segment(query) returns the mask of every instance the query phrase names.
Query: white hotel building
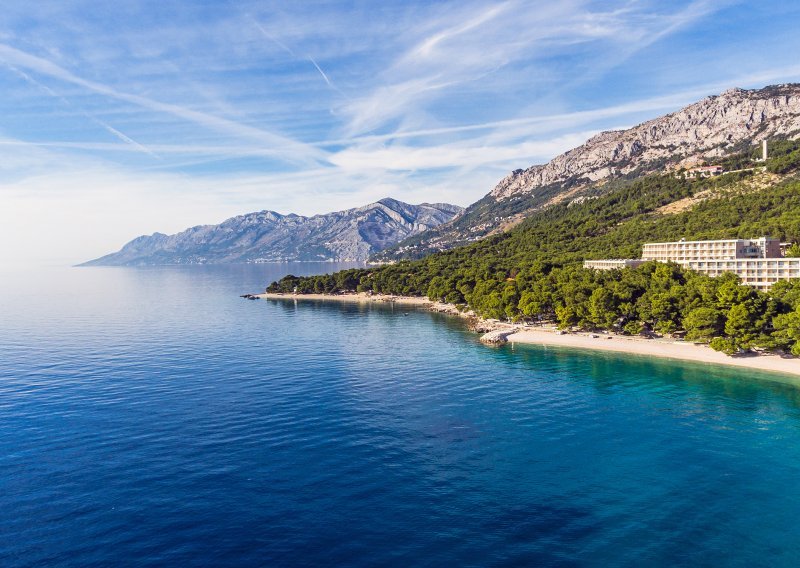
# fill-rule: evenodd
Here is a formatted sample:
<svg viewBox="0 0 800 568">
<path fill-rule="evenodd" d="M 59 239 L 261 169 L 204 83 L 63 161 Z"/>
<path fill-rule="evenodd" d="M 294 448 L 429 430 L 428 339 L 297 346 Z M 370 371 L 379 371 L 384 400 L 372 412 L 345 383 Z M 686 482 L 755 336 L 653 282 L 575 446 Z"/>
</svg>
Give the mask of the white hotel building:
<svg viewBox="0 0 800 568">
<path fill-rule="evenodd" d="M 635 266 L 647 261 L 673 262 L 687 268 L 712 276 L 718 276 L 726 272 L 732 272 L 741 278 L 742 283 L 763 290 L 769 289 L 776 281 L 800 277 L 800 258 L 784 258 L 779 240 L 766 237 L 757 239 L 749 240 L 738 239 L 699 241 L 684 241 L 644 244 L 641 260 L 622 259 L 618 260 L 590 260 L 584 262 L 584 267 L 605 270 L 630 266 Z"/>
</svg>

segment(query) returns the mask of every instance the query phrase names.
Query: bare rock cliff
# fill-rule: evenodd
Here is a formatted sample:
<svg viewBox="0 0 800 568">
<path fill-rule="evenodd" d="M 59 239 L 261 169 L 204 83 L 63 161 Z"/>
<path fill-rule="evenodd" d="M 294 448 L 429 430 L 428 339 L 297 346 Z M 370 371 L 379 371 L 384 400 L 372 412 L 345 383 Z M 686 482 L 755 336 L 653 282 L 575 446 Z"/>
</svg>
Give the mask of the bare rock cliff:
<svg viewBox="0 0 800 568">
<path fill-rule="evenodd" d="M 756 143 L 775 136 L 795 137 L 800 131 L 800 84 L 770 86 L 759 90 L 730 89 L 717 96 L 711 96 L 671 114 L 649 121 L 627 130 L 603 132 L 578 147 L 558 156 L 546 164 L 515 171 L 499 182 L 489 195 L 500 200 L 516 195 L 534 192 L 537 188 L 578 178 L 588 181 L 596 181 L 617 175 L 625 175 L 640 167 L 659 164 L 663 166 L 693 159 L 700 160 L 721 155 L 734 145 L 744 142 Z"/>
<path fill-rule="evenodd" d="M 625 130 L 602 132 L 580 146 L 556 157 L 548 163 L 514 171 L 500 181 L 492 191 L 449 222 L 407 239 L 377 254 L 374 259 L 384 261 L 405 258 L 419 258 L 430 253 L 469 243 L 512 227 L 533 212 L 565 199 L 585 199 L 583 192 L 596 189 L 615 177 L 634 177 L 676 169 L 728 154 L 745 151 L 764 140 L 779 137 L 796 139 L 800 134 L 800 84 L 783 84 L 756 90 L 731 89 L 716 96 L 710 96 L 678 111 Z"/>
</svg>

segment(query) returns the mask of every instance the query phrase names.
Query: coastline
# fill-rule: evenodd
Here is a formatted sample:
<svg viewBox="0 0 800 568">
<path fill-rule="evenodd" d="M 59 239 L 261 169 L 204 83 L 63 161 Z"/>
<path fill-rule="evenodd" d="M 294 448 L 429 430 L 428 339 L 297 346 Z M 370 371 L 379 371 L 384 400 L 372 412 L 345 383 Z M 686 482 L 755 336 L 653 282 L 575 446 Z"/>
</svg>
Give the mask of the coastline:
<svg viewBox="0 0 800 568">
<path fill-rule="evenodd" d="M 453 305 L 435 302 L 423 297 L 386 295 L 361 293 L 339 294 L 294 294 L 272 293 L 261 293 L 259 294 L 250 294 L 243 296 L 255 299 L 269 299 L 313 301 L 333 301 L 363 303 L 392 303 L 425 307 L 435 311 L 440 311 L 456 315 L 462 315 Z"/>
<path fill-rule="evenodd" d="M 248 295 L 254 299 L 268 299 L 318 301 L 337 301 L 367 303 L 392 303 L 417 306 L 434 311 L 471 319 L 477 323 L 476 331 L 490 332 L 488 342 L 538 345 L 611 352 L 664 359 L 669 359 L 728 366 L 800 377 L 800 359 L 783 357 L 773 354 L 763 354 L 732 357 L 716 351 L 705 345 L 666 339 L 655 339 L 599 333 L 577 332 L 557 334 L 555 327 L 534 327 L 482 320 L 470 311 L 460 313 L 453 305 L 434 302 L 424 297 L 369 295 L 365 293 L 336 295 L 328 294 L 292 294 L 264 293 Z"/>
<path fill-rule="evenodd" d="M 541 345 L 612 352 L 641 356 L 729 366 L 800 377 L 800 359 L 786 358 L 773 354 L 758 354 L 734 357 L 715 351 L 706 345 L 687 342 L 662 339 L 648 339 L 628 336 L 584 333 L 573 333 L 558 335 L 553 331 L 526 328 L 508 336 L 509 343 Z"/>
</svg>

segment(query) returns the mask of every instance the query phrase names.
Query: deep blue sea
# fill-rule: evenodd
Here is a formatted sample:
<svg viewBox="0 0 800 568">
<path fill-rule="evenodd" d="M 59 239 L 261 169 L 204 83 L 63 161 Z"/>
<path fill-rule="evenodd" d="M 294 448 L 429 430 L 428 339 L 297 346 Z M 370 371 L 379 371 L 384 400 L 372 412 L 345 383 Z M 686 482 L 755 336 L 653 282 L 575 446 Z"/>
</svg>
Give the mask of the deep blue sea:
<svg viewBox="0 0 800 568">
<path fill-rule="evenodd" d="M 411 309 L 331 303 L 242 300 L 238 294 L 260 290 L 277 276 L 328 271 L 329 265 L 300 264 L 221 267 L 4 269 L 0 276 L 0 566 L 720 566 L 800 566 L 800 389 L 768 375 L 711 366 L 540 347 L 486 348 L 456 319 Z"/>
</svg>

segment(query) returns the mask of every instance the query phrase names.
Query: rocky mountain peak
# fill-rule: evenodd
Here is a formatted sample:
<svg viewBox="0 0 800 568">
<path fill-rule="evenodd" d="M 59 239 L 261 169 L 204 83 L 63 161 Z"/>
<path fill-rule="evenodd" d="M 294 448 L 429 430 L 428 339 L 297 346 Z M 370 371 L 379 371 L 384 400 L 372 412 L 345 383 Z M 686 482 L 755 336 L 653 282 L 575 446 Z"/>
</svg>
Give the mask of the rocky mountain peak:
<svg viewBox="0 0 800 568">
<path fill-rule="evenodd" d="M 429 253 L 480 240 L 488 235 L 509 229 L 533 212 L 566 199 L 577 199 L 584 190 L 599 190 L 610 179 L 662 172 L 714 158 L 772 138 L 797 138 L 800 134 L 800 84 L 781 84 L 754 90 L 731 88 L 718 95 L 709 96 L 680 110 L 624 130 L 605 131 L 593 136 L 583 144 L 556 157 L 548 163 L 512 171 L 497 184 L 491 192 L 443 225 L 410 238 L 376 255 L 377 260 L 394 260 L 400 258 L 419 258 Z"/>
<path fill-rule="evenodd" d="M 676 112 L 648 121 L 629 129 L 603 132 L 593 137 L 582 145 L 556 157 L 547 164 L 534 166 L 522 171 L 516 170 L 499 182 L 489 195 L 499 200 L 533 192 L 539 187 L 575 180 L 589 183 L 643 169 L 653 171 L 689 158 L 700 160 L 721 155 L 734 146 L 743 142 L 757 143 L 775 136 L 794 137 L 800 134 L 800 84 L 783 84 L 752 91 L 739 88 L 728 89 L 719 95 L 707 97 Z"/>
<path fill-rule="evenodd" d="M 133 239 L 119 251 L 86 263 L 88 265 L 129 265 L 200 264 L 246 262 L 351 260 L 364 261 L 371 254 L 392 245 L 405 238 L 435 227 L 453 218 L 462 208 L 447 204 L 409 204 L 390 198 L 361 207 L 309 217 L 292 214 L 285 215 L 266 210 L 233 217 L 217 225 L 196 226 L 174 235 L 158 233 Z"/>
</svg>

